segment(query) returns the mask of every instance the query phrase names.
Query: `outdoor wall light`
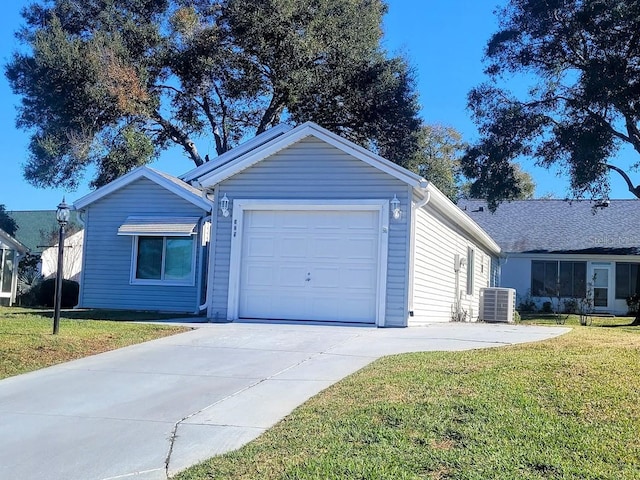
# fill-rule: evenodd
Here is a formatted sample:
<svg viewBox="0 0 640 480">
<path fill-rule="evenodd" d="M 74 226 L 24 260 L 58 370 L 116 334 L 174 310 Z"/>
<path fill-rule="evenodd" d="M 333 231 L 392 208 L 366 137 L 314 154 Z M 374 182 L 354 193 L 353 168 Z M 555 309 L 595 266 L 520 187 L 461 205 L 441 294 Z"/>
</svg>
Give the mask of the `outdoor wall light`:
<svg viewBox="0 0 640 480">
<path fill-rule="evenodd" d="M 225 192 L 225 195 L 220 199 L 219 203 L 219 207 L 221 212 L 224 217 L 228 217 L 230 214 L 230 208 L 229 210 L 230 201 Z"/>
<path fill-rule="evenodd" d="M 65 228 L 69 221 L 70 217 L 70 209 L 63 196 L 62 202 L 57 207 L 56 216 L 59 226 L 58 257 L 55 288 L 54 311 L 53 334 L 58 334 L 59 328 L 61 308 L 61 303 L 63 276 L 63 270 L 64 264 L 63 260 L 65 233 Z"/>
<path fill-rule="evenodd" d="M 391 209 L 393 218 L 397 220 L 401 218 L 402 214 L 402 212 L 400 208 L 400 202 L 396 195 L 394 193 L 394 198 L 390 201 Z"/>
</svg>

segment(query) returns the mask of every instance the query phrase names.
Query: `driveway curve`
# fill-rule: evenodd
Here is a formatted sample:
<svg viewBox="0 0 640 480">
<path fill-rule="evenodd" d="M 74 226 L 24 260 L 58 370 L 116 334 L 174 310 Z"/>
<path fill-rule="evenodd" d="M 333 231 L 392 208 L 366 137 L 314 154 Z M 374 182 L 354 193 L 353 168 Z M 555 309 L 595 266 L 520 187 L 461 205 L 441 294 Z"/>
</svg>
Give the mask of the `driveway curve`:
<svg viewBox="0 0 640 480">
<path fill-rule="evenodd" d="M 368 327 L 336 325 L 237 322 L 225 324 L 188 324 L 196 328 L 189 332 L 74 361 L 0 381 L 0 478 L 28 480 L 153 480 L 164 479 L 199 461 L 240 447 L 258 436 L 312 396 L 381 356 L 418 351 L 451 351 L 493 347 L 543 340 L 566 333 L 569 328 L 486 324 L 434 324 L 403 329 L 379 329 Z"/>
</svg>

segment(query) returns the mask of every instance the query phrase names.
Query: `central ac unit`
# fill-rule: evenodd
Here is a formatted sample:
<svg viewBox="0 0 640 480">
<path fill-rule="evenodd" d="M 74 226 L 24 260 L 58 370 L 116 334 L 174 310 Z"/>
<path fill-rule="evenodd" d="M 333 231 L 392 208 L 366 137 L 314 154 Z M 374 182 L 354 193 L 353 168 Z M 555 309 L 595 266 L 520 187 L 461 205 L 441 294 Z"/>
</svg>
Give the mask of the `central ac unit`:
<svg viewBox="0 0 640 480">
<path fill-rule="evenodd" d="M 496 322 L 513 323 L 516 293 L 515 289 L 507 288 L 500 288 L 495 287 L 491 288 L 484 288 L 480 289 L 480 311 L 479 320 L 487 322 Z"/>
</svg>

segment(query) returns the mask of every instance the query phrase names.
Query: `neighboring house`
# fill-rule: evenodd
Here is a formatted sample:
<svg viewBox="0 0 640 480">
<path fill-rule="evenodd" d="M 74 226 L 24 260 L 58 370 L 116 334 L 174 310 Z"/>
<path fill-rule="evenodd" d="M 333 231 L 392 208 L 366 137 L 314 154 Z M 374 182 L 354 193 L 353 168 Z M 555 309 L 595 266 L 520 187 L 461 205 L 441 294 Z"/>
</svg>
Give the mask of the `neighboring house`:
<svg viewBox="0 0 640 480">
<path fill-rule="evenodd" d="M 599 204 L 588 201 L 540 200 L 505 201 L 494 214 L 489 211 L 485 202 L 478 200 L 462 200 L 458 205 L 498 242 L 503 252 L 500 286 L 516 288 L 520 301 L 530 297 L 539 306 L 559 295 L 565 301 L 583 298 L 590 292 L 595 311 L 622 314 L 628 313 L 626 299 L 636 291 L 640 258 L 640 200 L 613 200 Z"/>
<path fill-rule="evenodd" d="M 4 231 L 0 229 L 0 305 L 6 305 L 10 306 L 15 302 L 18 276 L 18 264 L 20 257 L 28 251 L 27 247 Z"/>
<path fill-rule="evenodd" d="M 179 178 L 142 166 L 75 202 L 85 221 L 84 252 L 79 307 L 147 309 L 181 312 L 205 311 L 210 320 L 229 321 L 243 318 L 354 322 L 389 327 L 424 321 L 450 321 L 455 307 L 466 313 L 468 319 L 477 319 L 479 289 L 494 283 L 500 249 L 490 237 L 429 182 L 391 162 L 310 122 L 294 128 L 279 125 Z"/>
<path fill-rule="evenodd" d="M 57 270 L 58 240 L 59 225 L 56 219 L 56 210 L 32 210 L 30 211 L 13 211 L 7 212 L 14 220 L 18 226 L 14 237 L 29 249 L 30 254 L 40 256 L 39 272 L 45 279 L 55 276 Z M 83 227 L 77 212 L 73 211 L 70 214 L 70 220 L 66 228 L 68 234 L 65 238 L 64 265 L 63 274 L 65 279 L 78 281 L 82 261 Z"/>
<path fill-rule="evenodd" d="M 15 238 L 28 248 L 31 254 L 40 255 L 46 249 L 57 245 L 59 227 L 56 217 L 56 210 L 40 210 L 20 211 L 16 210 L 7 212 L 9 216 L 13 218 L 17 225 L 17 229 L 15 233 Z M 75 233 L 83 228 L 77 212 L 73 211 L 70 214 L 70 220 L 66 231 Z"/>
<path fill-rule="evenodd" d="M 65 236 L 63 256 L 63 278 L 79 282 L 82 265 L 82 250 L 84 238 L 84 230 L 80 230 L 68 236 Z M 55 276 L 57 271 L 58 253 L 58 241 L 56 244 L 43 250 L 41 254 L 41 273 L 44 278 L 51 278 Z"/>
</svg>

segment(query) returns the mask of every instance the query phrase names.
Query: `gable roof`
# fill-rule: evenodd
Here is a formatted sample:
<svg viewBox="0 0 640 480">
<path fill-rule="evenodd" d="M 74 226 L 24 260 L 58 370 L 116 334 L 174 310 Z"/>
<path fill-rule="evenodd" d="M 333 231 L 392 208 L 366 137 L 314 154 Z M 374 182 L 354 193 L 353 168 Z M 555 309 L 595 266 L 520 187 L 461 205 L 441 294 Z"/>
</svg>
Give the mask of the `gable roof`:
<svg viewBox="0 0 640 480">
<path fill-rule="evenodd" d="M 220 167 L 248 152 L 256 149 L 268 142 L 292 129 L 292 127 L 286 124 L 280 124 L 267 130 L 259 135 L 237 146 L 203 165 L 199 166 L 180 176 L 181 181 L 189 182 L 203 176 L 211 171 Z"/>
<path fill-rule="evenodd" d="M 307 122 L 256 146 L 200 175 L 196 180 L 203 186 L 210 187 L 248 168 L 299 141 L 307 137 L 312 136 L 331 145 L 348 154 L 416 188 L 424 188 L 429 184 L 424 178 L 346 139 L 327 130 L 312 122 Z"/>
<path fill-rule="evenodd" d="M 30 210 L 28 211 L 10 211 L 6 213 L 14 219 L 18 227 L 15 233 L 15 238 L 22 244 L 29 249 L 31 253 L 38 254 L 50 246 L 50 238 L 53 232 L 58 232 L 59 225 L 56 219 L 56 210 Z M 78 230 L 83 228 L 77 212 L 71 210 L 68 228 Z"/>
<path fill-rule="evenodd" d="M 202 191 L 190 185 L 176 177 L 170 175 L 145 166 L 141 166 L 91 193 L 75 201 L 73 205 L 76 210 L 80 210 L 94 202 L 124 187 L 141 178 L 145 178 L 155 183 L 187 201 L 206 211 L 210 211 L 212 207 L 211 203 L 202 196 Z"/>
<path fill-rule="evenodd" d="M 24 245 L 16 239 L 0 228 L 0 247 L 7 248 L 18 251 L 20 254 L 27 252 L 29 249 Z"/>
<path fill-rule="evenodd" d="M 640 254 L 640 200 L 610 200 L 607 207 L 594 208 L 596 204 L 590 201 L 575 201 L 536 199 L 507 202 L 500 205 L 494 214 L 490 212 L 484 200 L 461 200 L 457 205 L 494 238 L 505 252 L 518 253 L 568 253 L 636 255 Z"/>
</svg>

